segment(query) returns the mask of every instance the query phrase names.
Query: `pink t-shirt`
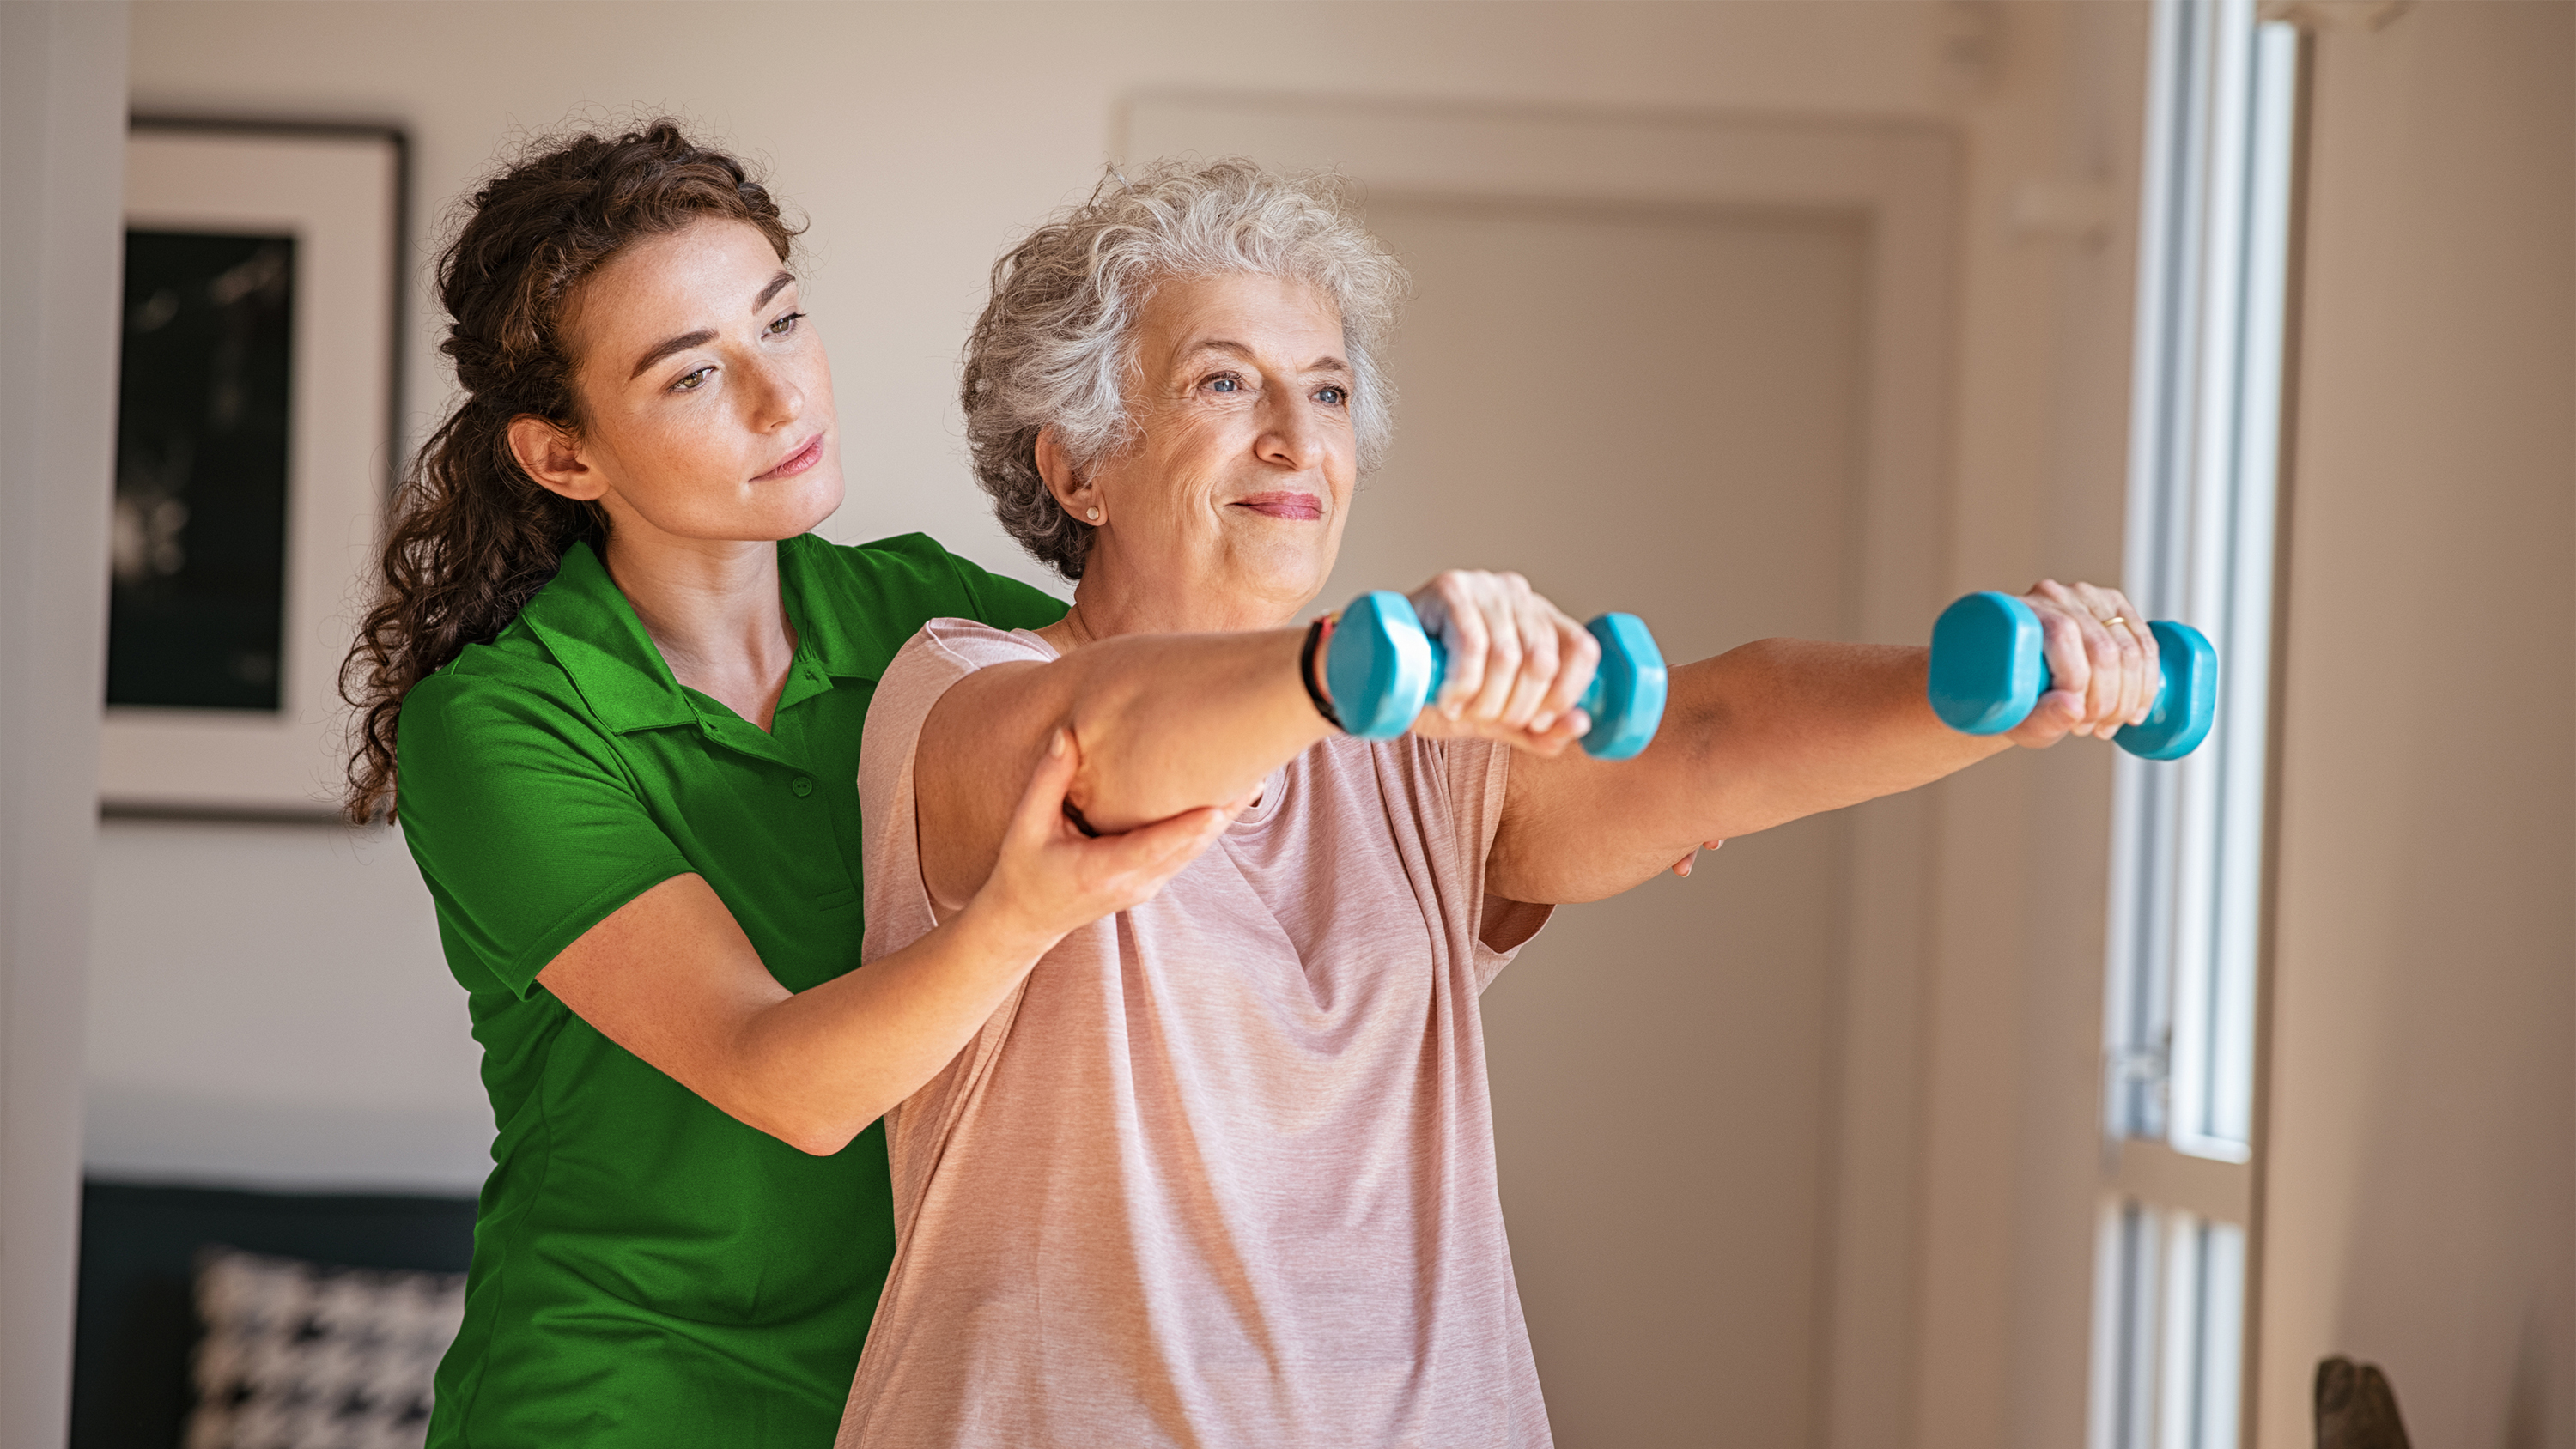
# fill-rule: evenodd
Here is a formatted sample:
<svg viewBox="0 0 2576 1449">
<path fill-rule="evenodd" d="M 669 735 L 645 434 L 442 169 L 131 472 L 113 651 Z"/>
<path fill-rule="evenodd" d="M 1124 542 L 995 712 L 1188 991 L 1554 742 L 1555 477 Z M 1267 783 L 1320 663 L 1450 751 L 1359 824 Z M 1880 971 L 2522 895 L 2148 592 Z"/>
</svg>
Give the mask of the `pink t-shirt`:
<svg viewBox="0 0 2576 1449">
<path fill-rule="evenodd" d="M 1508 749 L 1406 737 L 1389 743 L 1330 738 L 1270 776 L 1260 801 L 1152 901 L 1073 933 L 1047 955 L 951 1065 L 887 1117 L 899 1247 L 842 1422 L 839 1446 L 1445 1446 L 1528 1449 L 1551 1443 L 1501 1216 L 1477 994 L 1510 959 L 1479 942 L 1483 865 L 1502 808 Z M 866 725 L 860 782 L 867 837 L 868 960 L 908 945 L 934 926 L 915 843 L 914 748 L 930 706 L 962 676 L 995 663 L 1056 657 L 1039 636 L 943 618 L 906 644 L 880 680 Z M 1512 907 L 1515 946 L 1546 916 Z"/>
</svg>

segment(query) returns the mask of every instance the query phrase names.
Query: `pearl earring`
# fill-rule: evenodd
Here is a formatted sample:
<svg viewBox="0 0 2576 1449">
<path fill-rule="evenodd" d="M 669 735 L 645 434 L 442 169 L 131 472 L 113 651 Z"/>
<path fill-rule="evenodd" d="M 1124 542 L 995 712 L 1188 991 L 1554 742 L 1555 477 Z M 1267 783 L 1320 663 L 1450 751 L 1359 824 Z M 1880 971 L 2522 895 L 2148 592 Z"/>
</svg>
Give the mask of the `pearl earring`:
<svg viewBox="0 0 2576 1449">
<path fill-rule="evenodd" d="M 1101 510 L 1095 506 L 1087 510 L 1086 517 L 1088 521 L 1096 524 L 1101 519 Z"/>
</svg>

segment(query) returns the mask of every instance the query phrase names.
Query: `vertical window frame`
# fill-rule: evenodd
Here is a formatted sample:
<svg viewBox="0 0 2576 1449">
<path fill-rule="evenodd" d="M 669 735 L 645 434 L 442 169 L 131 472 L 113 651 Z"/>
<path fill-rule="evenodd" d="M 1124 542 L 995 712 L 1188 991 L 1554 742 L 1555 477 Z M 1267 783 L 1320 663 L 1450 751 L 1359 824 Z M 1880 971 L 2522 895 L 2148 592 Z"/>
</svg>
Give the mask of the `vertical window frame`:
<svg viewBox="0 0 2576 1449">
<path fill-rule="evenodd" d="M 2214 640 L 2222 669 L 2217 727 L 2197 755 L 2166 766 L 2125 758 L 2118 765 L 2106 972 L 2103 1099 L 2106 1176 L 2097 1240 L 2091 1441 L 2092 1449 L 2235 1449 L 2250 1411 L 2245 1371 L 2259 1249 L 2254 1173 L 2260 1106 L 2260 1019 L 2270 879 L 2279 534 L 2286 470 L 2304 46 L 2290 26 L 2265 22 L 2254 0 L 2156 0 L 2143 184 L 2126 565 L 2130 596 L 2147 615 L 2196 623 Z"/>
</svg>

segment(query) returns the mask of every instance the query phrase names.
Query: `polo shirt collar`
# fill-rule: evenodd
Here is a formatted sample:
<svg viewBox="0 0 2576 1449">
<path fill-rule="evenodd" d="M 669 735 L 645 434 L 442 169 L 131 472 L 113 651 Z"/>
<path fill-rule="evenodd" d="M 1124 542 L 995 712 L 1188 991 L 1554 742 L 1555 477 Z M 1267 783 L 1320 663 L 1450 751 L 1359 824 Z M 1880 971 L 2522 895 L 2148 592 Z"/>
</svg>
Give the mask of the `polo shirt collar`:
<svg viewBox="0 0 2576 1449">
<path fill-rule="evenodd" d="M 577 541 L 565 551 L 555 576 L 524 605 L 518 618 L 536 634 L 563 668 L 601 723 L 615 733 L 696 722 L 697 716 L 646 631 L 589 543 Z"/>
<path fill-rule="evenodd" d="M 873 680 L 879 677 L 887 660 L 881 647 L 872 651 L 869 641 L 854 631 L 848 594 L 831 589 L 828 565 L 815 554 L 836 547 L 818 535 L 806 534 L 783 540 L 777 545 L 783 602 L 798 638 L 799 666 L 809 664 L 830 678 Z"/>
<path fill-rule="evenodd" d="M 523 607 L 520 617 L 560 663 L 602 724 L 615 733 L 704 722 L 591 545 L 578 540 L 565 551 L 556 575 Z M 811 535 L 782 540 L 778 555 L 783 603 L 797 632 L 796 658 L 778 707 L 782 711 L 829 688 L 828 678 L 874 679 L 882 662 L 869 660 L 841 614 L 847 603 L 833 599 L 807 566 L 806 550 L 831 545 Z"/>
</svg>

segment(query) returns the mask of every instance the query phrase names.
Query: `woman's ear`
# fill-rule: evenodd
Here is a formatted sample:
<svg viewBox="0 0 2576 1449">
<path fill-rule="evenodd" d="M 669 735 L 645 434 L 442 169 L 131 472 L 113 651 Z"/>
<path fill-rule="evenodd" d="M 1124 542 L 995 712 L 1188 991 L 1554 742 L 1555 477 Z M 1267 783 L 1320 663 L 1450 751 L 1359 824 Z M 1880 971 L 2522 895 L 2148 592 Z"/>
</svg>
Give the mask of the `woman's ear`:
<svg viewBox="0 0 2576 1449">
<path fill-rule="evenodd" d="M 507 433 L 510 449 L 522 469 L 543 488 L 575 501 L 596 501 L 606 492 L 607 482 L 581 459 L 576 438 L 554 422 L 529 414 L 520 414 L 511 420 Z"/>
<path fill-rule="evenodd" d="M 1068 515 L 1087 522 L 1098 524 L 1100 504 L 1098 489 L 1092 481 L 1079 475 L 1058 439 L 1054 427 L 1043 427 L 1034 446 L 1034 458 L 1041 477 L 1051 495 Z"/>
</svg>

